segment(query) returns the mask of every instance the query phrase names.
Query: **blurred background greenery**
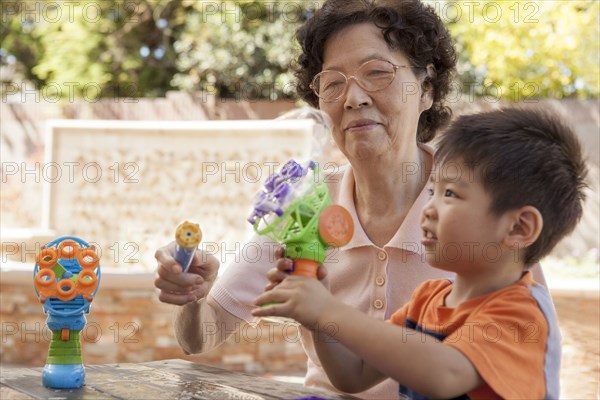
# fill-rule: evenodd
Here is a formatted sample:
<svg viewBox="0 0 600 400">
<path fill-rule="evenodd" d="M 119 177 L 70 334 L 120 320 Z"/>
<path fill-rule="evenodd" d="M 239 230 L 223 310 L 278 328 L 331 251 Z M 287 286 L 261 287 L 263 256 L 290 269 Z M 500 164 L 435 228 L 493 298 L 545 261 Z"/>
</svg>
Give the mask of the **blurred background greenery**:
<svg viewBox="0 0 600 400">
<path fill-rule="evenodd" d="M 76 2 L 32 1 L 2 2 L 0 62 L 12 72 L 3 76 L 2 89 L 14 91 L 15 82 L 30 82 L 50 95 L 55 88 L 71 87 L 69 91 L 57 89 L 57 96 L 94 97 L 159 97 L 172 90 L 194 91 L 205 90 L 224 98 L 234 98 L 243 92 L 245 98 L 268 99 L 295 98 L 291 67 L 298 50 L 293 37 L 297 28 L 323 1 L 274 1 L 126 0 L 81 0 Z M 446 23 L 455 39 L 460 59 L 456 90 L 476 96 L 489 96 L 509 100 L 575 97 L 584 98 L 599 97 L 599 24 L 600 2 L 592 0 L 519 1 L 514 0 L 463 2 L 437 0 L 428 1 Z"/>
</svg>

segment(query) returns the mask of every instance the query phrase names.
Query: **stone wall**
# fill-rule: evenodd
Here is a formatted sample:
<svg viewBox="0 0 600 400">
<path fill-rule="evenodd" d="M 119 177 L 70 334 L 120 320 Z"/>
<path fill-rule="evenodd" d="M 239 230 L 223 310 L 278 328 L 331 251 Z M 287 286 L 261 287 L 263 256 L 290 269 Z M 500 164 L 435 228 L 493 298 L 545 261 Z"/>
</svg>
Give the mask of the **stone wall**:
<svg viewBox="0 0 600 400">
<path fill-rule="evenodd" d="M 173 314 L 175 307 L 160 303 L 152 286 L 153 274 L 145 274 L 135 277 L 105 274 L 100 288 L 87 317 L 87 325 L 81 332 L 81 339 L 84 364 L 145 362 L 154 360 L 180 358 L 255 374 L 302 374 L 305 369 L 306 358 L 299 340 L 299 333 L 295 325 L 264 322 L 245 325 L 225 343 L 216 349 L 201 355 L 186 355 L 179 347 L 173 333 Z M 46 359 L 51 334 L 45 324 L 46 318 L 34 292 L 30 271 L 2 271 L 0 289 L 0 313 L 1 335 L 0 358 L 2 365 L 43 366 Z M 211 327 L 205 327 L 207 332 L 211 332 Z"/>
</svg>

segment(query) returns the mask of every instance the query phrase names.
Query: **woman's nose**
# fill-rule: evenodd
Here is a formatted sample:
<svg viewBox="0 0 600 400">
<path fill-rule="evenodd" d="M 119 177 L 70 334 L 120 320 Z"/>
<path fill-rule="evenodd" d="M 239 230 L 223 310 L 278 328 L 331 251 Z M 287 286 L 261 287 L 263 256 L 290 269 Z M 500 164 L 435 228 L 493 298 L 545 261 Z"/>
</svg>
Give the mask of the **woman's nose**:
<svg viewBox="0 0 600 400">
<path fill-rule="evenodd" d="M 350 78 L 347 83 L 345 96 L 344 101 L 344 107 L 347 109 L 353 109 L 360 108 L 372 104 L 372 100 L 368 92 L 361 88 L 355 78 Z"/>
</svg>

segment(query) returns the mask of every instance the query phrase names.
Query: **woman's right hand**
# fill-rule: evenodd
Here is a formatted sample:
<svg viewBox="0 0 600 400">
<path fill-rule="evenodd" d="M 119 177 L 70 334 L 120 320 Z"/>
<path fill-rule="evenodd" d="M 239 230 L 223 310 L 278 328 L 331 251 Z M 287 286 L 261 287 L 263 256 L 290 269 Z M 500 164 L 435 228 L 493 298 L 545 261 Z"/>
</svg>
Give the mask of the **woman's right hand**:
<svg viewBox="0 0 600 400">
<path fill-rule="evenodd" d="M 173 256 L 175 252 L 176 242 L 174 241 L 169 244 L 158 249 L 154 255 L 158 263 L 157 273 L 157 277 L 154 284 L 159 291 L 159 300 L 165 303 L 179 305 L 184 305 L 202 298 L 207 295 L 217 277 L 219 266 L 219 262 L 217 258 L 198 249 L 195 253 L 188 271 L 184 273 L 180 264 L 176 262 Z"/>
<path fill-rule="evenodd" d="M 265 291 L 269 291 L 275 287 L 285 279 L 293 270 L 293 260 L 289 258 L 285 258 L 284 253 L 284 248 L 280 247 L 275 250 L 276 266 L 267 272 L 267 277 L 270 282 L 265 288 Z M 317 269 L 317 276 L 318 280 L 322 280 L 326 277 L 327 273 L 326 269 L 322 266 Z"/>
</svg>

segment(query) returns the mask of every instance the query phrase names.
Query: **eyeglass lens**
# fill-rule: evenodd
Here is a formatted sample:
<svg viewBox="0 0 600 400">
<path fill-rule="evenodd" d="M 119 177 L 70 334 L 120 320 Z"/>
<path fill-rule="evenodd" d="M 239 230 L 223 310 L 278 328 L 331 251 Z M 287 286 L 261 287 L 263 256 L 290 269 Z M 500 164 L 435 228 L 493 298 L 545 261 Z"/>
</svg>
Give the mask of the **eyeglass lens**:
<svg viewBox="0 0 600 400">
<path fill-rule="evenodd" d="M 342 96 L 350 78 L 354 78 L 362 89 L 369 91 L 374 91 L 381 90 L 388 86 L 394 78 L 395 72 L 394 65 L 387 61 L 383 60 L 370 60 L 360 66 L 354 74 L 349 77 L 338 71 L 329 70 L 323 71 L 315 76 L 313 83 L 313 88 L 316 94 L 321 98 L 325 100 L 335 100 Z"/>
</svg>

